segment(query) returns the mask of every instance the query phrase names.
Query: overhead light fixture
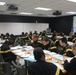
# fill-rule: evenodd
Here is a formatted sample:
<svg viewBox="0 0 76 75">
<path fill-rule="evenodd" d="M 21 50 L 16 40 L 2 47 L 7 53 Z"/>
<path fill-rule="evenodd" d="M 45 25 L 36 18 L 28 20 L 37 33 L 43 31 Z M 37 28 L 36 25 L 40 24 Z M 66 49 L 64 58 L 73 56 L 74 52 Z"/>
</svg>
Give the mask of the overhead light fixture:
<svg viewBox="0 0 76 75">
<path fill-rule="evenodd" d="M 18 14 L 30 15 L 34 14 L 32 13 L 21 12 Z"/>
<path fill-rule="evenodd" d="M 36 7 L 38 8 L 33 8 L 37 10 L 42 10 L 46 11 L 53 10 L 49 8 L 40 7 Z"/>
<path fill-rule="evenodd" d="M 76 14 L 76 12 L 71 11 L 69 12 L 65 12 L 68 14 Z"/>
<path fill-rule="evenodd" d="M 72 2 L 76 2 L 76 0 L 66 0 Z"/>
<path fill-rule="evenodd" d="M 7 3 L 5 2 L 0 2 L 0 5 L 5 5 Z"/>
</svg>

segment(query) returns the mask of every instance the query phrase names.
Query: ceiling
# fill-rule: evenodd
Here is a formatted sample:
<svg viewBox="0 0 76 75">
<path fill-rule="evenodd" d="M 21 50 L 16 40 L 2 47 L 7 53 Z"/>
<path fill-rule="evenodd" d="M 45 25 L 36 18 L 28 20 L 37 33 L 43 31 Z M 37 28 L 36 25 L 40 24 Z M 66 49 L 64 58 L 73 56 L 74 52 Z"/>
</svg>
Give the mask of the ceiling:
<svg viewBox="0 0 76 75">
<path fill-rule="evenodd" d="M 5 2 L 7 3 L 3 6 L 0 5 L 0 14 L 8 14 L 21 15 L 19 13 L 21 12 L 34 13 L 30 16 L 37 16 L 50 17 L 55 17 L 55 16 L 51 14 L 56 10 L 61 10 L 62 11 L 62 15 L 60 16 L 70 15 L 72 14 L 67 14 L 66 12 L 72 11 L 76 12 L 76 3 L 65 0 L 0 0 L 0 2 Z M 18 8 L 18 10 L 16 11 L 8 11 L 7 8 L 7 4 L 15 4 Z M 53 10 L 47 11 L 37 10 L 33 9 L 37 7 L 42 7 L 46 8 L 50 8 Z"/>
</svg>

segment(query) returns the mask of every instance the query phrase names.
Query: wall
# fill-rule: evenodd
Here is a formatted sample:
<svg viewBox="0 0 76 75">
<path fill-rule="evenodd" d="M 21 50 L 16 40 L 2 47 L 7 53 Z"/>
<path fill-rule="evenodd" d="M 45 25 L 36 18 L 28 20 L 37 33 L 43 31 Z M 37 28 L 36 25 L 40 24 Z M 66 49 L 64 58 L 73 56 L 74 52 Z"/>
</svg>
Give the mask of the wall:
<svg viewBox="0 0 76 75">
<path fill-rule="evenodd" d="M 22 31 L 27 32 L 31 30 L 33 31 L 36 30 L 39 32 L 48 28 L 49 26 L 50 18 L 44 17 L 38 17 L 30 16 L 26 16 L 12 15 L 0 15 L 0 34 L 2 31 L 3 33 L 10 32 L 8 33 L 14 32 L 12 33 L 18 34 L 22 32 Z M 29 23 L 29 24 L 28 25 L 28 23 Z M 47 26 L 47 24 L 48 24 L 48 25 Z M 8 28 L 8 26 L 9 26 L 9 27 Z M 4 30 L 5 31 L 3 31 L 3 30 Z"/>
<path fill-rule="evenodd" d="M 65 34 L 69 34 L 69 33 L 73 27 L 73 16 L 67 16 L 59 17 L 55 17 L 49 18 L 51 17 L 47 18 L 49 17 L 41 17 L 27 16 L 21 16 L 15 15 L 17 16 L 11 15 L 0 15 L 0 23 L 3 22 L 7 23 L 6 22 L 12 23 L 10 22 L 17 23 L 37 23 L 35 22 L 42 23 L 48 23 L 49 24 L 49 28 L 51 28 L 52 33 L 55 29 L 57 32 L 64 32 Z"/>
<path fill-rule="evenodd" d="M 63 17 L 59 17 L 53 18 L 52 22 L 54 29 L 52 30 L 56 30 L 58 32 L 63 32 L 68 35 L 71 30 L 73 27 L 73 16 L 65 16 Z"/>
</svg>

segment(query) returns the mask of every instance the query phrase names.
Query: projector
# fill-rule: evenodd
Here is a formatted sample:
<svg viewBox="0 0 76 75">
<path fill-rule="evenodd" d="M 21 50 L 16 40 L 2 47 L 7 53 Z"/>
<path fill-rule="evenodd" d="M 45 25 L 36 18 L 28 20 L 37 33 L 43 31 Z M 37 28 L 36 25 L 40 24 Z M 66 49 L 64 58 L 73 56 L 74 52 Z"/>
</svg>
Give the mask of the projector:
<svg viewBox="0 0 76 75">
<path fill-rule="evenodd" d="M 18 9 L 18 7 L 16 5 L 12 4 L 7 4 L 7 10 L 10 11 L 17 11 Z"/>
<path fill-rule="evenodd" d="M 53 13 L 53 15 L 61 15 L 62 13 L 62 11 L 60 10 L 55 10 Z"/>
</svg>

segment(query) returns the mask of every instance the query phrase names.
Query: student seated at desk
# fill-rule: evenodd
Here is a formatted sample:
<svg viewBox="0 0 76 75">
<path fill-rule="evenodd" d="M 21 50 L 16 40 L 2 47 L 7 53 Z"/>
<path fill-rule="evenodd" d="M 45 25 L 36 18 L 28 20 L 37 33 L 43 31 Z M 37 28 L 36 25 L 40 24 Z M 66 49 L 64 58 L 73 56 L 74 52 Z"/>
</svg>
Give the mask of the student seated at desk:
<svg viewBox="0 0 76 75">
<path fill-rule="evenodd" d="M 43 40 L 43 49 L 46 50 L 50 50 L 52 52 L 58 53 L 58 50 L 56 46 L 55 47 L 55 43 L 54 45 L 48 37 L 44 37 Z"/>
<path fill-rule="evenodd" d="M 35 57 L 36 62 L 32 62 L 28 64 L 28 71 L 29 75 L 63 75 L 62 71 L 53 64 L 51 63 L 46 62 L 45 59 L 45 55 L 42 49 L 43 48 L 36 47 L 38 48 L 35 48 L 33 53 L 34 55 L 34 59 Z"/>
<path fill-rule="evenodd" d="M 74 58 L 69 61 L 65 60 L 64 64 L 64 68 L 67 72 L 67 74 L 65 75 L 76 75 L 76 43 L 75 45 L 74 43 L 72 47 L 73 53 L 75 56 L 73 57 Z"/>
<path fill-rule="evenodd" d="M 4 61 L 7 62 L 15 61 L 16 60 L 16 56 L 11 52 L 10 47 L 15 43 L 11 40 L 7 41 L 5 41 L 5 42 L 1 47 L 1 51 Z"/>
<path fill-rule="evenodd" d="M 4 39 L 5 37 L 4 33 L 3 35 L 2 33 L 0 36 L 1 39 Z"/>
<path fill-rule="evenodd" d="M 38 47 L 39 47 L 43 48 L 43 44 L 39 41 L 38 40 L 38 36 L 37 35 L 33 35 L 32 38 L 31 43 L 29 45 L 35 48 Z"/>
<path fill-rule="evenodd" d="M 74 55 L 72 51 L 71 46 L 70 47 L 67 43 L 67 39 L 65 37 L 60 39 L 60 44 L 63 48 L 64 49 L 60 51 L 59 54 L 64 55 L 69 57 L 73 57 Z"/>
<path fill-rule="evenodd" d="M 6 33 L 5 38 L 7 41 L 8 39 L 9 41 L 10 37 L 9 33 Z"/>
<path fill-rule="evenodd" d="M 42 43 L 43 41 L 43 49 L 48 50 L 49 50 L 51 43 L 51 42 L 48 37 L 44 37 Z"/>
<path fill-rule="evenodd" d="M 58 48 L 59 45 L 59 41 L 57 37 L 57 33 L 55 32 L 54 32 L 51 38 L 51 39 Z"/>
</svg>

